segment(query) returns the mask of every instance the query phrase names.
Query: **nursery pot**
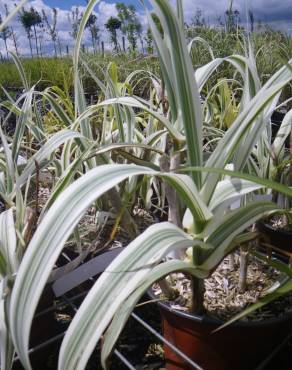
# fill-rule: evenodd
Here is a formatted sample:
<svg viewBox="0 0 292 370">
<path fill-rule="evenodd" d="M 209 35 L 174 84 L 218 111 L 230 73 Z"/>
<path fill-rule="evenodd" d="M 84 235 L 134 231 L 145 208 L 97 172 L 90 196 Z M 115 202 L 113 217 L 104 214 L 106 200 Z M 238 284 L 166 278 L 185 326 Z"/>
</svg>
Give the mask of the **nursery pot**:
<svg viewBox="0 0 292 370">
<path fill-rule="evenodd" d="M 56 317 L 55 305 L 56 297 L 52 289 L 52 283 L 55 279 L 59 279 L 68 274 L 73 269 L 80 264 L 81 261 L 85 259 L 87 255 L 83 254 L 77 254 L 66 248 L 64 251 L 71 262 L 62 256 L 58 259 L 58 267 L 53 270 L 41 296 L 32 325 L 30 339 L 30 348 L 36 348 L 41 345 L 46 344 L 39 349 L 31 353 L 30 358 L 32 364 L 32 368 L 38 370 L 44 370 L 51 366 L 57 367 L 57 358 L 56 354 L 58 353 L 59 341 L 49 342 L 52 338 L 64 332 L 67 326 L 59 322 Z M 24 370 L 24 369 L 19 360 L 14 362 L 12 370 Z"/>
<path fill-rule="evenodd" d="M 272 127 L 272 136 L 274 139 L 280 127 L 285 116 L 285 113 L 277 111 L 274 111 L 271 117 Z"/>
<path fill-rule="evenodd" d="M 173 344 L 204 370 L 253 370 L 259 365 L 284 338 L 288 336 L 292 329 L 292 314 L 281 317 L 260 322 L 237 322 L 215 333 L 211 333 L 218 327 L 224 323 L 219 320 L 214 319 L 207 316 L 198 316 L 175 310 L 163 302 L 159 302 L 158 304 L 162 319 L 162 326 L 164 338 Z M 164 348 L 166 365 L 165 366 L 167 370 L 193 370 L 193 367 L 184 361 L 169 348 L 165 344 Z M 151 297 L 154 297 L 151 291 Z"/>
<path fill-rule="evenodd" d="M 257 226 L 259 231 L 263 234 L 269 238 L 271 244 L 276 247 L 284 251 L 292 254 L 292 230 L 282 230 L 280 229 L 276 230 L 268 223 L 262 220 L 257 222 Z"/>
<path fill-rule="evenodd" d="M 54 303 L 54 295 L 51 287 L 47 285 L 43 293 L 38 306 L 35 318 L 34 318 L 31 331 L 30 342 L 30 348 L 33 348 L 49 340 L 56 335 L 61 333 L 64 329 L 58 323 L 55 318 L 54 310 L 48 310 Z M 52 353 L 57 353 L 57 343 L 51 343 L 50 345 L 46 345 L 41 349 L 35 352 L 30 355 L 31 364 L 33 369 L 41 369 L 43 370 L 47 368 L 48 363 L 51 359 Z M 12 370 L 24 370 L 24 368 L 21 364 L 20 361 L 16 361 L 13 366 Z M 40 313 L 45 312 L 42 314 Z"/>
</svg>

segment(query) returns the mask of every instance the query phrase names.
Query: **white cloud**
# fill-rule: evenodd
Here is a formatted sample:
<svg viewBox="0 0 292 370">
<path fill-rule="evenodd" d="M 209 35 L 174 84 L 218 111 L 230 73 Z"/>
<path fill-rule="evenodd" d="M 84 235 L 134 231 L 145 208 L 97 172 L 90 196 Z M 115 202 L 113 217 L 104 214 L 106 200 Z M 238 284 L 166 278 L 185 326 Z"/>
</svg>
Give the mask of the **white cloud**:
<svg viewBox="0 0 292 370">
<path fill-rule="evenodd" d="M 255 15 L 255 19 L 270 23 L 273 26 L 292 33 L 292 0 L 234 0 L 234 4 L 233 8 L 239 10 L 242 22 L 246 23 L 246 9 L 252 9 Z M 184 0 L 185 18 L 187 22 L 191 21 L 198 9 L 202 10 L 204 18 L 211 24 L 215 23 L 218 16 L 224 16 L 224 13 L 228 6 L 229 0 Z M 109 3 L 105 0 L 101 0 L 94 11 L 98 18 L 98 23 L 101 33 L 101 37 L 105 42 L 107 48 L 109 39 L 108 34 L 105 29 L 104 25 L 109 17 L 118 15 L 114 3 Z M 58 8 L 58 24 L 59 36 L 64 52 L 67 44 L 72 49 L 74 41 L 70 35 L 71 26 L 68 20 L 68 11 Z M 23 28 L 15 17 L 11 24 L 17 34 L 19 49 L 22 55 L 29 55 L 29 46 L 26 34 Z M 30 0 L 27 6 L 34 6 L 38 11 L 45 10 L 51 20 L 51 8 L 45 4 L 43 0 Z M 47 55 L 53 53 L 53 46 L 47 33 L 43 33 L 43 38 Z M 14 7 L 15 0 L 0 0 L 0 11 L 3 16 L 5 13 L 3 4 L 7 4 L 10 9 Z M 143 11 L 136 14 L 144 29 L 147 27 L 147 20 Z M 84 43 L 90 46 L 90 35 L 87 29 L 84 36 Z M 5 54 L 4 40 L 0 40 L 0 53 Z M 13 42 L 9 39 L 8 44 L 9 49 L 14 50 L 13 46 Z M 80 5 L 80 11 L 85 10 Z M 170 0 L 174 3 L 176 0 Z M 76 0 L 77 5 L 79 0 Z"/>
<path fill-rule="evenodd" d="M 253 11 L 256 21 L 260 20 L 280 29 L 287 30 L 290 23 L 290 27 L 292 30 L 292 0 L 235 0 L 233 3 L 233 9 L 239 10 L 242 23 L 246 23 L 247 15 L 247 10 L 251 9 Z M 218 16 L 224 17 L 224 14 L 229 5 L 229 0 L 184 0 L 185 19 L 188 23 L 196 13 L 197 9 L 201 10 L 206 20 L 211 24 L 215 22 Z"/>
<path fill-rule="evenodd" d="M 68 12 L 75 8 L 75 6 L 68 10 L 57 8 L 58 13 L 57 24 L 58 34 L 64 54 L 67 44 L 71 50 L 74 44 L 74 40 L 70 35 L 72 28 L 68 18 Z M 100 38 L 105 40 L 103 41 L 108 41 L 108 36 L 104 26 L 108 17 L 117 15 L 115 4 L 110 4 L 105 1 L 101 1 L 96 8 L 94 13 L 97 15 L 97 23 L 100 29 L 102 37 Z M 11 24 L 17 35 L 19 50 L 22 55 L 29 55 L 30 52 L 28 40 L 24 29 L 17 19 L 17 15 L 11 23 Z M 27 4 L 25 8 L 32 6 L 39 12 L 45 11 L 50 21 L 52 20 L 52 9 L 41 0 L 32 0 Z M 46 54 L 53 54 L 53 45 L 47 32 L 44 32 L 41 36 L 43 40 L 44 48 Z M 15 0 L 0 0 L 0 12 L 3 16 L 5 13 L 4 4 L 7 4 L 10 10 L 14 7 Z M 90 47 L 91 47 L 91 38 L 88 30 L 85 31 L 84 38 L 84 43 Z M 0 52 L 5 56 L 5 48 L 3 40 L 0 40 Z M 8 42 L 8 46 L 9 50 L 14 50 L 14 46 L 13 41 L 9 39 Z M 85 6 L 79 6 L 80 12 L 85 10 Z M 33 47 L 34 45 L 34 39 L 33 41 Z"/>
</svg>

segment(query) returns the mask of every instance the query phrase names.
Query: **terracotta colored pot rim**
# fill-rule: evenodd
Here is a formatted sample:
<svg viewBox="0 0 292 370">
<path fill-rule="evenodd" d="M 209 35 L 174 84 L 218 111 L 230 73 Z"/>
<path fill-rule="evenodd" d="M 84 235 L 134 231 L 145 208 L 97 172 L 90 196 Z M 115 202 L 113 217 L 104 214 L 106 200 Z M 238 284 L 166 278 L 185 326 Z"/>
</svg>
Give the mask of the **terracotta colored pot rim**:
<svg viewBox="0 0 292 370">
<path fill-rule="evenodd" d="M 163 310 L 168 312 L 178 317 L 187 319 L 204 324 L 216 325 L 219 326 L 224 324 L 224 321 L 205 315 L 199 315 L 191 314 L 186 312 L 180 311 L 170 307 L 169 305 L 162 301 L 157 302 L 159 307 Z M 279 317 L 262 321 L 251 321 L 245 322 L 241 321 L 237 321 L 229 325 L 235 327 L 250 327 L 259 328 L 266 327 L 285 322 L 288 322 L 292 320 L 292 312 Z M 154 294 L 152 289 L 150 287 L 147 292 L 151 299 L 157 299 Z"/>
<path fill-rule="evenodd" d="M 288 237 L 292 238 L 292 229 L 291 231 L 289 230 L 274 229 L 269 223 L 263 220 L 261 220 L 256 223 L 262 228 L 268 229 L 268 230 L 277 234 L 279 234 Z"/>
</svg>

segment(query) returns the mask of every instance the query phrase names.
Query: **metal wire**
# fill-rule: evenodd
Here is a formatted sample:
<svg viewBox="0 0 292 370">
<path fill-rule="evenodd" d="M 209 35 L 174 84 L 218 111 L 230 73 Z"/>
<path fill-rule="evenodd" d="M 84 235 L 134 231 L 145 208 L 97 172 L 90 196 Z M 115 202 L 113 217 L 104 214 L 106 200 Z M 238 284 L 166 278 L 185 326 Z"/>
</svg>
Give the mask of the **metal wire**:
<svg viewBox="0 0 292 370">
<path fill-rule="evenodd" d="M 157 331 L 135 313 L 130 314 L 132 318 L 141 325 L 153 335 L 166 346 L 168 347 L 182 359 L 195 369 L 198 370 L 202 370 L 204 369 L 193 361 L 179 349 L 166 339 Z M 44 315 L 55 310 L 55 309 L 60 308 L 65 305 L 66 306 L 70 306 L 73 311 L 77 312 L 78 309 L 75 301 L 85 296 L 89 291 L 86 291 L 69 298 L 65 294 L 60 297 L 61 302 L 46 309 L 38 313 L 37 313 L 35 317 L 39 317 Z M 269 363 L 289 341 L 292 337 L 292 332 L 283 342 L 272 351 L 269 355 L 255 370 L 263 370 Z M 35 346 L 29 350 L 29 354 L 33 353 L 49 345 L 62 339 L 67 331 L 65 331 L 48 340 L 47 340 L 40 344 Z M 122 353 L 116 349 L 115 349 L 113 353 L 121 362 L 131 370 L 137 370 Z M 94 278 L 89 279 L 92 283 L 96 282 Z M 15 357 L 14 362 L 20 359 Z M 69 260 L 71 259 L 66 256 Z"/>
<path fill-rule="evenodd" d="M 292 333 L 290 333 L 273 351 L 269 354 L 267 358 L 263 359 L 265 360 L 254 370 L 264 370 L 265 368 L 271 361 L 280 351 L 292 338 Z"/>
<path fill-rule="evenodd" d="M 134 313 L 132 313 L 131 316 L 132 317 L 146 329 L 157 338 L 161 341 L 167 346 L 182 359 L 184 360 L 195 369 L 198 370 L 203 370 L 203 368 L 201 367 L 193 361 L 175 346 L 170 342 L 168 341 L 146 322 Z M 65 294 L 63 297 L 66 303 L 67 303 L 72 307 L 75 312 L 78 310 L 77 308 Z M 123 362 L 126 364 L 124 361 Z M 130 363 L 129 364 L 132 366 Z"/>
<path fill-rule="evenodd" d="M 63 338 L 66 332 L 67 331 L 65 331 L 52 338 L 30 349 L 29 349 L 28 353 L 30 354 L 34 353 L 39 350 L 46 347 L 47 346 Z M 13 360 L 13 362 L 15 362 L 19 360 L 19 357 L 17 356 L 15 356 Z"/>
<path fill-rule="evenodd" d="M 130 370 L 136 370 L 136 368 L 121 354 L 118 350 L 114 350 L 114 354 L 127 366 Z"/>
<path fill-rule="evenodd" d="M 116 349 L 115 349 L 113 353 L 123 362 L 125 366 L 126 366 L 131 370 L 136 370 L 136 369 L 127 359 L 121 352 Z M 73 303 L 72 303 L 71 299 L 70 299 L 65 295 L 62 296 L 62 297 L 67 304 L 76 312 L 78 311 L 78 310 L 77 306 Z"/>
<path fill-rule="evenodd" d="M 160 340 L 182 359 L 184 360 L 195 369 L 198 370 L 202 370 L 204 369 L 194 362 L 187 356 L 175 346 L 170 342 L 168 341 L 153 328 L 138 316 L 134 313 L 132 313 L 131 316 L 145 328 Z"/>
</svg>

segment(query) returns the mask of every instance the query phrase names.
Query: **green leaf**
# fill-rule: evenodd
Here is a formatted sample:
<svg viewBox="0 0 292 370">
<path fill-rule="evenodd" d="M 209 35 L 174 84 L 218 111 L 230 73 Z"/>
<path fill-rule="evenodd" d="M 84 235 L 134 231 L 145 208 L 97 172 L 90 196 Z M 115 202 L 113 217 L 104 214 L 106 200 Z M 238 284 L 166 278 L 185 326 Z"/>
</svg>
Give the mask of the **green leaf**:
<svg viewBox="0 0 292 370">
<path fill-rule="evenodd" d="M 260 253 L 255 250 L 252 250 L 251 253 L 259 259 L 268 265 L 273 267 L 275 269 L 285 274 L 289 277 L 292 278 L 292 267 L 280 261 L 275 258 L 272 258 L 266 255 L 264 255 Z"/>
<path fill-rule="evenodd" d="M 19 58 L 15 53 L 10 51 L 10 55 L 11 55 L 15 65 L 16 65 L 17 69 L 23 85 L 26 91 L 28 92 L 30 88 L 29 89 L 29 84 L 27 78 L 22 64 Z"/>
<path fill-rule="evenodd" d="M 3 247 L 1 245 L 1 241 L 0 244 L 0 280 L 2 280 L 1 278 L 5 277 L 7 273 L 7 263 L 4 256 L 3 255 L 2 251 Z"/>
<path fill-rule="evenodd" d="M 199 36 L 195 37 L 190 41 L 188 45 L 188 50 L 190 54 L 192 49 L 192 48 L 195 43 L 200 43 L 209 51 L 210 55 L 213 60 L 215 59 L 214 54 L 212 48 L 208 42 L 207 41 L 207 40 Z"/>
<path fill-rule="evenodd" d="M 53 96 L 52 93 L 49 92 L 49 90 L 44 91 L 46 92 L 39 93 L 43 98 L 47 100 L 51 107 L 53 111 L 62 123 L 69 127 L 71 126 L 73 122 L 72 121 L 66 112 L 62 107 L 61 104 L 58 103 L 56 99 L 56 96 Z"/>
<path fill-rule="evenodd" d="M 99 104 L 97 105 L 100 107 L 108 105 L 119 104 L 136 108 L 139 108 L 147 112 L 159 121 L 166 128 L 176 141 L 180 142 L 184 142 L 186 139 L 181 133 L 177 131 L 175 127 L 169 122 L 169 120 L 162 115 L 152 109 L 141 99 L 130 97 L 119 97 L 121 98 L 110 99 L 106 100 Z"/>
</svg>

